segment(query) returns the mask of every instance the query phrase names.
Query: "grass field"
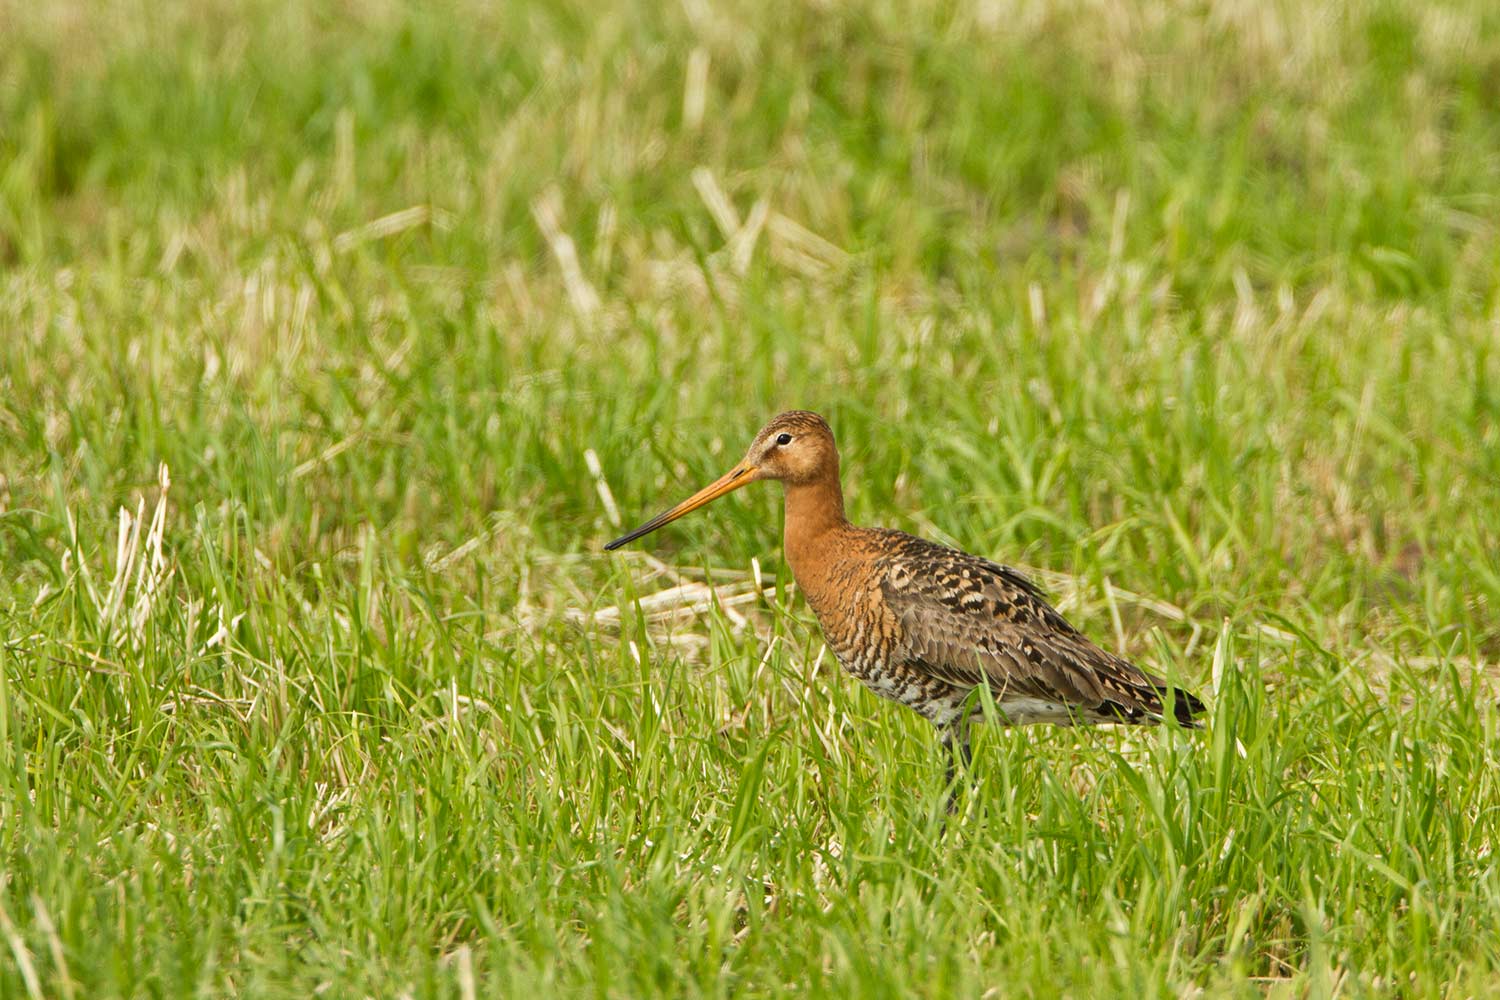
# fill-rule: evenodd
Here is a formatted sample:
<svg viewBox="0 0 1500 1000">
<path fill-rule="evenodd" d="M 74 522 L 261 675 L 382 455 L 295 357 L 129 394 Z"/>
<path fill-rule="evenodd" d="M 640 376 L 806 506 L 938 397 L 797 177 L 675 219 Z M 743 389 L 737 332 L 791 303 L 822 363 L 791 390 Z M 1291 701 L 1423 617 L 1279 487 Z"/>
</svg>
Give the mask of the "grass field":
<svg viewBox="0 0 1500 1000">
<path fill-rule="evenodd" d="M 938 996 L 1500 996 L 1500 8 L 1492 3 L 1047 0 L 964 4 L 763 0 L 466 3 L 0 1 L 0 997 Z M 1205 733 L 986 729 L 976 743 L 976 788 L 945 828 L 941 760 L 925 724 L 840 674 L 779 558 L 779 489 L 753 487 L 615 557 L 600 543 L 725 470 L 766 417 L 789 406 L 825 412 L 840 438 L 852 518 L 913 531 L 1032 570 L 1073 620 L 1105 645 L 1196 687 L 1212 705 Z"/>
</svg>

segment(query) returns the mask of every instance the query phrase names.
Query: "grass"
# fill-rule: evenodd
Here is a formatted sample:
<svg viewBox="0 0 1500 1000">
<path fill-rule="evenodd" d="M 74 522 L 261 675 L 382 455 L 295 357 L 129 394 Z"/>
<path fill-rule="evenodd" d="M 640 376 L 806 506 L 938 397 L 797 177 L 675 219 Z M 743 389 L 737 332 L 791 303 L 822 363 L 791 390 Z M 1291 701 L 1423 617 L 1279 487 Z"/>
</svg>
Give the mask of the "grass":
<svg viewBox="0 0 1500 1000">
<path fill-rule="evenodd" d="M 1253 2 L 771 3 L 16 3 L 0 7 L 0 591 L 0 996 L 983 995 L 1473 996 L 1500 993 L 1496 663 L 1500 604 L 1500 238 L 1500 12 L 1490 3 L 1363 0 L 1334 8 Z M 1033 568 L 1074 621 L 1105 644 L 1195 686 L 1212 704 L 1207 732 L 984 731 L 963 816 L 943 826 L 940 759 L 924 723 L 840 675 L 779 559 L 776 489 L 747 490 L 617 558 L 599 544 L 725 469 L 766 416 L 793 405 L 824 411 L 841 439 L 851 514 Z"/>
</svg>

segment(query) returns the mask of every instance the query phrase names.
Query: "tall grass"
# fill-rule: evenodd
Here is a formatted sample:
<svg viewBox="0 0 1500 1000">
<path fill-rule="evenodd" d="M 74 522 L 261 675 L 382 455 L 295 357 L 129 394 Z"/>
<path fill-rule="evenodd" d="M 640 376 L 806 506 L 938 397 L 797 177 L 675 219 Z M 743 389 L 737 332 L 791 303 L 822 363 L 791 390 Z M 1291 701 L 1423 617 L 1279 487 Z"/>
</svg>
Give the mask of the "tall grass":
<svg viewBox="0 0 1500 1000">
<path fill-rule="evenodd" d="M 1500 271 L 1500 10 L 1487 3 L 1352 2 L 1333 9 L 1251 2 L 825 3 L 22 3 L 0 0 L 0 996 L 911 995 L 1481 995 L 1500 989 L 1496 671 L 1500 590 Z M 1212 702 L 1207 732 L 985 731 L 963 815 L 943 823 L 941 760 L 923 723 L 840 675 L 781 562 L 775 489 L 744 491 L 619 558 L 598 551 L 618 527 L 724 471 L 765 417 L 791 405 L 821 410 L 840 436 L 852 517 L 917 532 L 1032 569 L 1072 619 L 1106 645 L 1194 685 Z"/>
</svg>

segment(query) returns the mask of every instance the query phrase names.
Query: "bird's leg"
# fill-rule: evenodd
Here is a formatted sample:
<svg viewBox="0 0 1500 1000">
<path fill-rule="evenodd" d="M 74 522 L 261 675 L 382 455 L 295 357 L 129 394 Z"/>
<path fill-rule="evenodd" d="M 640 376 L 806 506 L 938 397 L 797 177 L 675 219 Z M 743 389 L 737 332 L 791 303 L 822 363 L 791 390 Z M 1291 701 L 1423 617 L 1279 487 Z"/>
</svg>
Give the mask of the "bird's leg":
<svg viewBox="0 0 1500 1000">
<path fill-rule="evenodd" d="M 958 721 L 942 728 L 941 743 L 946 759 L 946 785 L 950 791 L 946 810 L 950 815 L 956 813 L 958 805 L 957 766 L 959 760 L 966 775 L 972 760 L 969 726 L 966 721 Z"/>
</svg>

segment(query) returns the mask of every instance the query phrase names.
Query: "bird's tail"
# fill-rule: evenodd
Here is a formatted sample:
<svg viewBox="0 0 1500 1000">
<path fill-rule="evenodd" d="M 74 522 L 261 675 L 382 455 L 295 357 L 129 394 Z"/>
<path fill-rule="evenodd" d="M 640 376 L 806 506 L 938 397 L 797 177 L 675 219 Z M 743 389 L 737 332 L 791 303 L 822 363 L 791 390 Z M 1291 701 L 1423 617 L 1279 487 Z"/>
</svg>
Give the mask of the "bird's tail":
<svg viewBox="0 0 1500 1000">
<path fill-rule="evenodd" d="M 1175 721 L 1180 727 L 1196 729 L 1202 728 L 1203 724 L 1197 717 L 1206 713 L 1206 706 L 1197 696 L 1183 688 L 1171 687 L 1163 684 L 1156 687 L 1156 693 L 1163 707 L 1163 714 L 1170 708 Z"/>
<path fill-rule="evenodd" d="M 1164 681 L 1148 674 L 1144 683 L 1137 682 L 1130 687 L 1128 696 L 1109 700 L 1100 706 L 1101 721 L 1115 721 L 1136 725 L 1161 723 L 1169 714 L 1179 727 L 1200 730 L 1204 724 L 1197 718 L 1206 712 L 1206 706 L 1198 697 L 1185 689 L 1171 686 Z"/>
</svg>

